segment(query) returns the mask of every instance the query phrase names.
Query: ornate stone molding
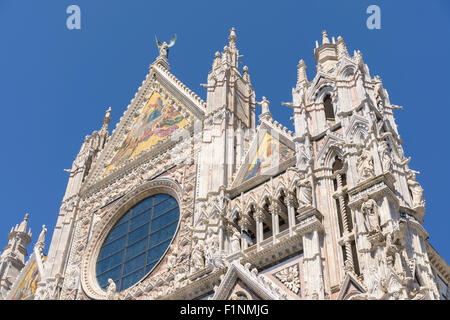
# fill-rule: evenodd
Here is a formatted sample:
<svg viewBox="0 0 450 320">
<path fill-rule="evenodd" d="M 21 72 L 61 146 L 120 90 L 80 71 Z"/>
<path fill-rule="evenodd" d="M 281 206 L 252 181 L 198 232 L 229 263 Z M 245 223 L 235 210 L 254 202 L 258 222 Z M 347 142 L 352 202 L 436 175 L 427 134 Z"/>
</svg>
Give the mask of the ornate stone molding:
<svg viewBox="0 0 450 320">
<path fill-rule="evenodd" d="M 285 286 L 290 290 L 295 293 L 295 294 L 300 295 L 300 278 L 299 267 L 297 263 L 295 265 L 289 266 L 274 274 L 275 277 Z"/>
<path fill-rule="evenodd" d="M 176 199 L 179 205 L 180 211 L 180 216 L 183 216 L 181 201 L 183 192 L 179 185 L 170 179 L 165 178 L 161 178 L 146 183 L 136 188 L 123 197 L 119 201 L 113 209 L 105 214 L 99 222 L 92 234 L 89 242 L 82 259 L 81 264 L 81 282 L 84 292 L 92 299 L 106 299 L 106 292 L 101 289 L 96 279 L 96 274 L 95 267 L 98 255 L 102 245 L 110 231 L 125 212 L 138 203 L 148 197 L 160 193 L 167 193 Z M 125 296 L 143 281 L 142 280 L 120 293 Z M 171 243 L 177 237 L 180 226 L 181 218 L 180 220 L 175 235 Z"/>
<path fill-rule="evenodd" d="M 261 298 L 267 300 L 286 300 L 287 296 L 277 285 L 263 275 L 259 275 L 257 269 L 253 268 L 250 272 L 250 263 L 246 263 L 243 267 L 239 261 L 234 261 L 228 265 L 228 269 L 219 286 L 215 288 L 215 293 L 211 300 L 226 300 L 238 278 L 242 280 L 253 292 Z"/>
</svg>

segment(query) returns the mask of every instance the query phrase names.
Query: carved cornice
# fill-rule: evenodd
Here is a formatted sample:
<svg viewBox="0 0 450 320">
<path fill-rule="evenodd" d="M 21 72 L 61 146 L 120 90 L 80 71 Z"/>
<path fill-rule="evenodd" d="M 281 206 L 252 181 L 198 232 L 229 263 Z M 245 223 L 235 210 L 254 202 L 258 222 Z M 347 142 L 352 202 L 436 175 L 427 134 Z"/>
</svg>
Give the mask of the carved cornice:
<svg viewBox="0 0 450 320">
<path fill-rule="evenodd" d="M 348 190 L 349 197 L 350 195 L 349 207 L 353 209 L 361 205 L 365 198 L 368 197 L 374 199 L 378 199 L 384 196 L 386 196 L 392 200 L 396 204 L 397 208 L 399 205 L 399 201 L 396 196 L 394 191 L 393 180 L 394 179 L 390 173 L 385 173 L 380 175 L 366 180 L 359 184 L 355 187 Z"/>
</svg>

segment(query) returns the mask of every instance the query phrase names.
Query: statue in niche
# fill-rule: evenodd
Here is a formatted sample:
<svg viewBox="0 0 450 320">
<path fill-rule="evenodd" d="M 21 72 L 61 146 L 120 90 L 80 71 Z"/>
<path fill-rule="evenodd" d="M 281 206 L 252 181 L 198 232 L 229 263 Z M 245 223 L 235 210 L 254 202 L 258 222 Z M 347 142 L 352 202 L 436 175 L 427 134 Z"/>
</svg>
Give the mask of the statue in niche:
<svg viewBox="0 0 450 320">
<path fill-rule="evenodd" d="M 420 184 L 416 181 L 414 172 L 412 173 L 408 179 L 407 181 L 409 189 L 411 193 L 412 197 L 412 207 L 417 207 L 424 206 L 425 202 L 423 196 L 423 189 Z"/>
<path fill-rule="evenodd" d="M 231 231 L 231 248 L 233 253 L 239 252 L 241 250 L 240 239 L 240 233 L 237 228 L 235 228 L 233 227 Z"/>
<path fill-rule="evenodd" d="M 205 267 L 205 260 L 204 245 L 203 241 L 199 239 L 194 246 L 191 256 L 192 262 L 192 266 L 195 272 L 196 271 L 202 269 Z"/>
<path fill-rule="evenodd" d="M 106 299 L 109 300 L 116 300 L 117 295 L 116 290 L 116 285 L 112 279 L 108 279 L 108 282 L 109 284 L 106 291 Z"/>
<path fill-rule="evenodd" d="M 311 183 L 309 180 L 305 179 L 299 183 L 297 190 L 297 197 L 299 204 L 300 207 L 313 205 L 312 204 L 312 188 Z"/>
<path fill-rule="evenodd" d="M 369 234 L 373 234 L 381 232 L 380 221 L 378 213 L 378 207 L 376 201 L 372 199 L 369 199 L 365 202 L 364 202 L 361 209 L 363 214 L 365 218 L 366 224 Z"/>
<path fill-rule="evenodd" d="M 299 156 L 299 167 L 302 169 L 306 169 L 312 156 L 312 150 L 310 149 L 311 145 L 308 146 L 310 147 L 307 147 L 303 144 L 301 144 L 297 153 Z"/>
<path fill-rule="evenodd" d="M 392 168 L 392 159 L 390 155 L 388 143 L 386 141 L 382 141 L 379 146 L 380 154 L 381 161 L 383 170 L 385 172 L 390 172 Z"/>
<path fill-rule="evenodd" d="M 181 246 L 181 251 L 179 247 L 178 249 L 177 256 L 177 263 L 181 263 L 182 262 L 187 258 L 188 258 L 190 252 L 190 248 L 188 244 L 183 244 L 185 245 Z"/>
<path fill-rule="evenodd" d="M 357 161 L 357 166 L 359 178 L 359 181 L 363 181 L 374 176 L 374 164 L 373 157 L 368 150 L 364 150 L 360 156 Z"/>
</svg>

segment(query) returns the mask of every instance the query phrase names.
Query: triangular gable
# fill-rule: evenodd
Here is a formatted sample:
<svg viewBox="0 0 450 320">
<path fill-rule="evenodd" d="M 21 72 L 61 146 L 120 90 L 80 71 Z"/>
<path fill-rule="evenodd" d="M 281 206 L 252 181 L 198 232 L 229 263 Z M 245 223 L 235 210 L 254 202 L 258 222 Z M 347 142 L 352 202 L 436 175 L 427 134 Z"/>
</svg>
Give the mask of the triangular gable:
<svg viewBox="0 0 450 320">
<path fill-rule="evenodd" d="M 248 263 L 243 267 L 240 262 L 235 260 L 228 265 L 228 269 L 219 286 L 215 290 L 212 300 L 224 300 L 232 298 L 233 290 L 236 286 L 243 287 L 251 294 L 252 298 L 256 298 L 264 300 L 285 300 L 287 296 L 274 282 L 262 275 L 259 275 L 257 270 L 255 269 L 250 270 L 250 264 Z"/>
<path fill-rule="evenodd" d="M 87 186 L 94 184 L 122 168 L 127 167 L 137 159 L 161 153 L 171 147 L 176 140 L 171 138 L 192 131 L 194 119 L 201 119 L 206 108 L 205 102 L 182 83 L 162 64 L 157 61 L 150 66 L 150 73 L 149 73 L 114 130 L 87 179 Z"/>
<path fill-rule="evenodd" d="M 41 275 L 35 257 L 35 253 L 33 253 L 27 262 L 18 275 L 14 282 L 13 286 L 8 294 L 7 299 L 10 300 L 30 300 L 34 299 L 34 295 L 36 292 L 37 286 L 41 279 Z M 47 257 L 44 255 L 43 258 L 44 262 Z"/>
<path fill-rule="evenodd" d="M 154 91 L 151 95 L 149 100 L 141 111 L 139 115 L 134 121 L 129 132 L 112 158 L 105 170 L 104 174 L 108 174 L 109 171 L 119 167 L 128 161 L 132 161 L 143 152 L 149 150 L 158 143 L 166 140 L 177 130 L 185 128 L 189 124 L 189 120 L 180 111 L 176 110 L 174 105 L 170 105 L 167 100 L 159 92 Z"/>
<path fill-rule="evenodd" d="M 340 144 L 344 141 L 343 136 L 336 132 L 327 132 L 326 136 L 325 137 L 319 147 L 318 146 L 319 150 L 317 154 L 317 160 L 319 167 L 322 167 L 329 152 L 332 147 L 336 147 L 340 148 Z"/>
<path fill-rule="evenodd" d="M 366 291 L 363 286 L 356 277 L 349 273 L 347 273 L 347 274 L 341 286 L 341 287 L 337 300 L 341 300 L 350 298 L 352 296 L 366 292 Z"/>
<path fill-rule="evenodd" d="M 272 127 L 264 121 L 261 125 L 246 155 L 242 164 L 238 170 L 236 177 L 232 185 L 233 188 L 238 187 L 245 183 L 245 185 L 251 186 L 262 182 L 284 170 L 295 163 L 295 147 L 293 141 L 284 133 Z"/>
</svg>

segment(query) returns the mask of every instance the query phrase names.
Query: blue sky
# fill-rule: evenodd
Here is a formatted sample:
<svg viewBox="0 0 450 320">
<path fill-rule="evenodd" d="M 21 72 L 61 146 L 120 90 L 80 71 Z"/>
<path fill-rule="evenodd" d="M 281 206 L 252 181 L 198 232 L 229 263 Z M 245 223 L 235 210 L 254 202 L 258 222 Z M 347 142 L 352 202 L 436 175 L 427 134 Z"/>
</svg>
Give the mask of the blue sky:
<svg viewBox="0 0 450 320">
<path fill-rule="evenodd" d="M 112 107 L 111 131 L 148 73 L 148 67 L 158 55 L 153 36 L 166 41 L 176 32 L 179 39 L 170 53 L 171 72 L 205 100 L 205 89 L 199 85 L 205 82 L 216 51 L 221 51 L 226 44 L 230 27 L 236 27 L 243 65 L 247 65 L 258 100 L 264 95 L 271 101 L 271 111 L 277 120 L 291 128 L 291 109 L 281 106 L 281 102 L 291 101 L 291 90 L 296 81 L 296 65 L 301 57 L 306 61 L 309 80 L 313 78 L 315 70 L 313 55 L 314 43 L 321 38 L 321 31 L 327 29 L 329 37 L 342 35 L 350 52 L 360 49 L 372 75 L 380 75 L 393 103 L 405 107 L 395 113 L 406 156 L 412 156 L 410 167 L 421 172 L 417 179 L 424 187 L 427 206 L 424 226 L 430 235 L 430 242 L 446 260 L 450 261 L 448 190 L 450 174 L 445 160 L 450 157 L 448 123 L 450 108 L 448 96 L 450 66 L 448 32 L 450 28 L 450 2 L 446 1 L 297 1 L 195 1 L 93 0 L 49 1 L 0 0 L 0 95 L 1 117 L 0 135 L 2 139 L 0 166 L 3 170 L 0 186 L 0 248 L 7 244 L 7 233 L 28 211 L 35 242 L 43 224 L 47 224 L 49 244 L 68 177 L 65 168 L 70 168 L 85 136 L 100 128 L 106 107 Z M 381 7 L 381 30 L 369 30 L 366 26 L 366 7 L 375 3 Z M 81 7 L 81 30 L 67 30 L 66 25 L 66 9 L 71 3 Z"/>
</svg>

